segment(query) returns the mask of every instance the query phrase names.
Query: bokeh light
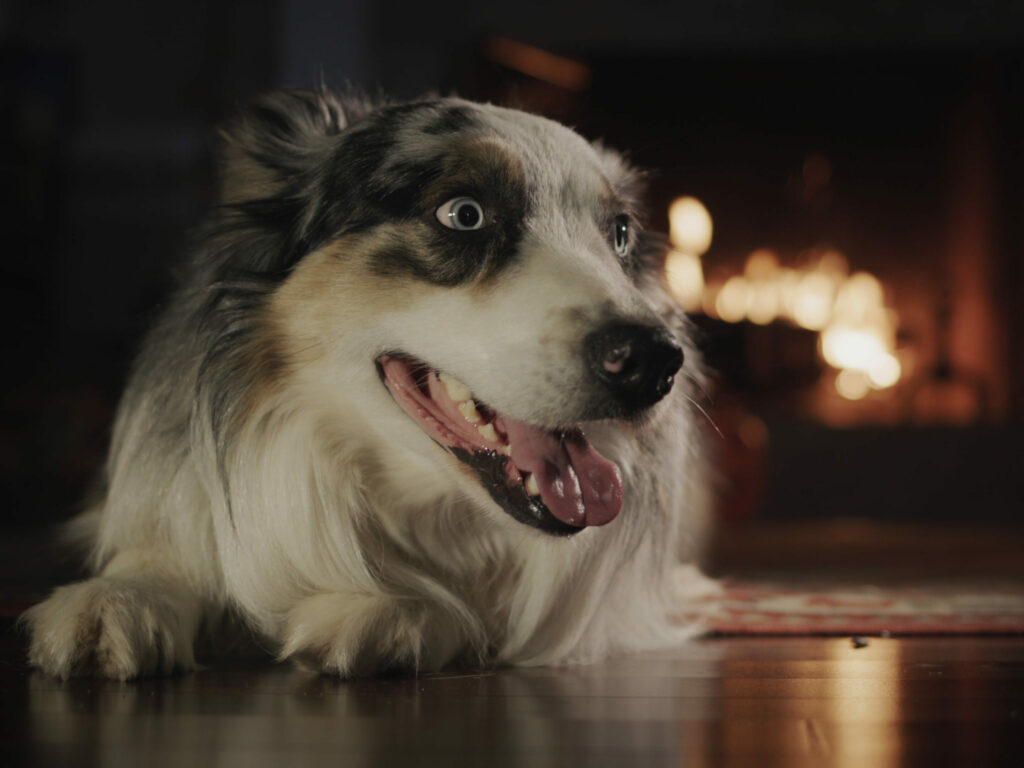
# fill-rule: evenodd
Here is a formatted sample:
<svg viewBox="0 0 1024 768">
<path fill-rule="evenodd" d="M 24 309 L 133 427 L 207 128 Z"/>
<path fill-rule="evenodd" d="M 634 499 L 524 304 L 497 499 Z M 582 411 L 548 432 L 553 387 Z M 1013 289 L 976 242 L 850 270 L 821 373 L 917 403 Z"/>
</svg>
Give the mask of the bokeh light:
<svg viewBox="0 0 1024 768">
<path fill-rule="evenodd" d="M 715 303 L 715 307 L 718 317 L 727 322 L 740 322 L 746 317 L 749 291 L 748 286 L 748 281 L 742 276 L 737 275 L 729 278 L 718 293 Z"/>
<path fill-rule="evenodd" d="M 690 312 L 698 310 L 701 306 L 705 287 L 703 271 L 700 259 L 696 254 L 673 251 L 667 255 L 665 270 L 667 281 L 671 291 L 680 305 L 685 310 Z"/>
<path fill-rule="evenodd" d="M 713 225 L 711 217 L 707 209 L 698 199 L 688 196 L 675 199 L 669 208 L 670 240 L 674 248 L 682 252 L 699 256 L 708 250 L 712 241 Z"/>
<path fill-rule="evenodd" d="M 835 387 L 838 393 L 843 397 L 850 400 L 858 400 L 864 398 L 868 393 L 870 389 L 867 375 L 862 371 L 854 369 L 843 369 L 837 375 L 835 381 Z"/>
</svg>

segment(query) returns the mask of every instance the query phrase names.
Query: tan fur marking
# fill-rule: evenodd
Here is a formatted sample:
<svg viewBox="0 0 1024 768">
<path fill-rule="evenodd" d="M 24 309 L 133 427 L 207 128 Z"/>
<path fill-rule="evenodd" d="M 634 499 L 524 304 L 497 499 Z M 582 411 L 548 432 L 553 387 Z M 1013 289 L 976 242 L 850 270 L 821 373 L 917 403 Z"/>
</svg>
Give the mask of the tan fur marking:
<svg viewBox="0 0 1024 768">
<path fill-rule="evenodd" d="M 252 383 L 239 405 L 242 419 L 248 420 L 254 411 L 280 389 L 288 371 L 287 357 L 285 353 L 282 335 L 277 327 L 267 317 L 258 325 L 252 341 L 252 357 L 247 363 L 248 373 L 247 379 Z"/>
<path fill-rule="evenodd" d="M 479 139 L 466 143 L 457 154 L 450 155 L 445 164 L 445 172 L 437 182 L 426 188 L 427 194 L 438 194 L 445 188 L 450 186 L 453 178 L 471 180 L 478 178 L 490 180 L 497 176 L 507 178 L 514 184 L 525 185 L 526 178 L 524 166 L 520 159 L 501 143 L 487 139 Z"/>
<path fill-rule="evenodd" d="M 373 270 L 372 254 L 400 234 L 401 225 L 380 227 L 372 232 L 339 238 L 304 258 L 270 301 L 267 317 L 267 332 L 278 340 L 279 349 L 287 365 L 300 366 L 318 358 L 323 340 L 333 338 L 339 329 L 359 325 L 359 318 L 409 306 L 425 293 L 438 288 L 419 281 L 385 279 Z"/>
</svg>

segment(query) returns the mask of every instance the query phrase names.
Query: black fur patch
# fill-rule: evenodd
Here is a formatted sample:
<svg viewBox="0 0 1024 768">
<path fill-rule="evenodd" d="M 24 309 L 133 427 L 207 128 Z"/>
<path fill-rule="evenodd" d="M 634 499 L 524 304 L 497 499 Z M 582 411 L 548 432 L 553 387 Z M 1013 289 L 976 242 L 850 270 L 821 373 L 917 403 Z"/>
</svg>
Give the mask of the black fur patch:
<svg viewBox="0 0 1024 768">
<path fill-rule="evenodd" d="M 391 165 L 386 171 L 380 170 L 371 177 L 371 184 L 368 190 L 372 203 L 392 220 L 404 220 L 419 211 L 423 191 L 442 177 L 445 171 L 445 158 L 441 156 L 417 161 L 407 161 Z"/>
<path fill-rule="evenodd" d="M 408 274 L 440 285 L 451 286 L 474 280 L 485 280 L 497 274 L 514 259 L 529 211 L 526 175 L 518 161 L 505 150 L 484 140 L 452 147 L 436 164 L 403 168 L 398 175 L 411 184 L 405 187 L 410 196 L 402 199 L 417 218 L 407 224 L 412 248 L 403 251 L 402 256 L 411 256 L 416 262 L 406 261 Z M 484 209 L 485 225 L 477 230 L 461 231 L 449 229 L 436 220 L 436 210 L 444 203 L 457 196 L 470 196 Z M 394 274 L 396 262 L 394 248 L 385 248 L 372 261 L 380 274 Z"/>
<path fill-rule="evenodd" d="M 343 235 L 365 232 L 386 223 L 410 227 L 402 248 L 384 247 L 373 261 L 380 275 L 400 273 L 447 287 L 494 275 L 513 258 L 528 209 L 525 173 L 517 160 L 496 144 L 488 143 L 470 107 L 433 101 L 381 107 L 347 126 L 340 105 L 336 110 L 316 108 L 315 96 L 294 96 L 289 99 L 268 100 L 248 113 L 239 139 L 252 159 L 281 181 L 272 194 L 235 203 L 220 222 L 224 230 L 259 241 L 262 248 L 234 247 L 217 278 L 228 280 L 237 274 L 263 273 L 283 276 L 306 254 Z M 464 195 L 473 197 L 485 208 L 486 226 L 470 232 L 449 230 L 436 220 L 435 210 L 450 198 Z"/>
</svg>

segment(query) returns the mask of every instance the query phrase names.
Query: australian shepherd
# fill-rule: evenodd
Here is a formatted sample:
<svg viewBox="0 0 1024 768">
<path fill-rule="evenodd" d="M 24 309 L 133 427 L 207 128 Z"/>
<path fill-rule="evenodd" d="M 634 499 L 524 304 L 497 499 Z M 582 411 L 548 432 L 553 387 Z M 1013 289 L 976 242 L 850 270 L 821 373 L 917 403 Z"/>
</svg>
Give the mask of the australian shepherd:
<svg viewBox="0 0 1024 768">
<path fill-rule="evenodd" d="M 692 562 L 704 517 L 704 478 L 692 400 L 699 372 L 685 320 L 664 289 L 660 240 L 642 229 L 639 176 L 617 154 L 546 118 L 451 98 L 381 105 L 325 91 L 276 93 L 250 106 L 225 133 L 221 203 L 195 241 L 184 279 L 142 346 L 118 411 L 100 496 L 73 526 L 89 544 L 91 578 L 58 589 L 26 614 L 32 664 L 53 675 L 97 674 L 119 679 L 196 667 L 194 645 L 200 630 L 225 613 L 240 618 L 280 654 L 327 673 L 353 677 L 393 669 L 432 670 L 455 664 L 544 664 L 593 661 L 609 653 L 667 645 L 693 630 L 673 622 L 681 564 Z M 684 590 L 698 591 L 708 584 L 693 567 L 682 570 Z"/>
</svg>

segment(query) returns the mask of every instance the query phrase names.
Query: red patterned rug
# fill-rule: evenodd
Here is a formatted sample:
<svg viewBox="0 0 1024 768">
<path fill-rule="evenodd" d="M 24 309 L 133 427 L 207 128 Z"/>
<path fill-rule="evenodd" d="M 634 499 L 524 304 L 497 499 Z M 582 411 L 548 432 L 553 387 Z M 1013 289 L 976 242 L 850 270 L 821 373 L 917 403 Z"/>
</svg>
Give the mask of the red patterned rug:
<svg viewBox="0 0 1024 768">
<path fill-rule="evenodd" d="M 720 592 L 685 600 L 688 610 L 678 616 L 679 622 L 703 624 L 711 633 L 725 635 L 841 635 L 1012 634 L 1024 634 L 1024 586 L 995 588 L 938 586 L 873 588 L 868 587 L 812 588 L 725 580 Z M 0 599 L 0 618 L 16 618 L 36 600 Z"/>
<path fill-rule="evenodd" d="M 1024 588 L 970 588 L 928 587 L 811 589 L 725 581 L 721 593 L 698 598 L 693 609 L 680 617 L 684 621 L 701 621 L 715 634 L 786 635 L 884 635 L 941 634 L 997 634 L 1024 633 Z"/>
</svg>

